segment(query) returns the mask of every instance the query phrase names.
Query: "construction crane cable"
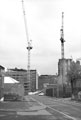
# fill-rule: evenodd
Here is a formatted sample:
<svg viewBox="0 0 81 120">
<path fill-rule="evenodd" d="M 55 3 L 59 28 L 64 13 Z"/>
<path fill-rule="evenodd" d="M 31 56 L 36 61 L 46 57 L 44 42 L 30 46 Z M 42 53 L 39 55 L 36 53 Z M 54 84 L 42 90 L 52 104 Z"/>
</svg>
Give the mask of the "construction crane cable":
<svg viewBox="0 0 81 120">
<path fill-rule="evenodd" d="M 26 36 L 28 44 L 27 51 L 28 49 L 28 65 L 27 69 L 28 67 L 27 76 L 27 82 L 29 82 L 29 91 L 31 91 L 31 86 L 30 73 L 30 51 L 32 48 L 31 44 L 31 40 L 29 40 L 29 36 L 27 26 L 27 21 L 26 17 L 24 4 L 24 0 L 22 0 L 22 6 L 24 19 L 25 28 Z"/>
<path fill-rule="evenodd" d="M 29 45 L 29 38 L 27 26 L 27 22 L 25 10 L 24 3 L 24 1 L 22 0 L 22 6 L 24 19 L 25 28 L 27 41 Z"/>
</svg>

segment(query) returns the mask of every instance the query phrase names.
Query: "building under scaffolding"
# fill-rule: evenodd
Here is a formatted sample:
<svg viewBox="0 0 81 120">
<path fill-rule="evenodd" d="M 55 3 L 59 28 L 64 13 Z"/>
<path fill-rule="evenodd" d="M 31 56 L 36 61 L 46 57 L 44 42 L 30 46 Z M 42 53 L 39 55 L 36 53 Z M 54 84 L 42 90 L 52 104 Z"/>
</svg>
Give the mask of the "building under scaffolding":
<svg viewBox="0 0 81 120">
<path fill-rule="evenodd" d="M 29 88 L 29 83 L 27 86 L 26 82 L 27 84 L 26 80 L 27 82 L 27 73 L 28 71 L 27 70 L 19 69 L 15 68 L 17 69 L 10 69 L 4 74 L 7 76 L 9 76 L 19 81 L 20 81 L 21 84 L 23 84 L 25 92 L 25 95 L 27 93 Z M 30 70 L 30 77 L 31 81 L 30 86 L 32 92 L 38 90 L 38 75 L 37 70 Z"/>
</svg>

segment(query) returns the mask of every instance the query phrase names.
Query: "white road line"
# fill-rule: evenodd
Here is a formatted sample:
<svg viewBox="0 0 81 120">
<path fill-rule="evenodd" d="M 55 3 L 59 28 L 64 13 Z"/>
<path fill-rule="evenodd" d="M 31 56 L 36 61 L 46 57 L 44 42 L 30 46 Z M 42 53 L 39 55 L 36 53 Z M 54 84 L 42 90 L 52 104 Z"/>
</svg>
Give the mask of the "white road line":
<svg viewBox="0 0 81 120">
<path fill-rule="evenodd" d="M 39 105 L 40 103 L 40 105 L 45 107 L 47 106 L 37 100 L 31 97 L 32 100 L 38 102 Z"/>
<path fill-rule="evenodd" d="M 29 116 L 34 115 L 48 115 L 48 116 L 52 115 L 52 114 L 45 110 L 38 110 L 40 111 L 35 111 L 31 112 L 33 111 L 29 112 L 17 112 L 18 115 L 31 115 Z"/>
<path fill-rule="evenodd" d="M 52 106 L 60 106 L 58 105 L 63 106 L 68 106 L 68 104 L 64 104 L 58 103 L 60 104 L 51 105 L 47 105 L 51 107 Z M 75 110 L 80 111 L 79 109 L 73 106 L 69 106 Z"/>
<path fill-rule="evenodd" d="M 72 119 L 73 120 L 77 120 L 77 119 L 73 117 L 66 114 L 65 113 L 55 109 L 50 107 L 51 106 L 46 106 L 52 110 L 57 112 L 67 117 L 68 118 Z"/>
<path fill-rule="evenodd" d="M 39 104 L 47 107 L 52 110 L 57 112 L 63 115 L 68 118 L 72 119 L 73 120 L 77 120 L 77 119 L 73 117 L 66 114 L 65 113 L 55 109 L 50 107 L 50 106 L 45 105 L 37 100 L 31 97 L 33 101 L 34 100 L 37 101 Z"/>
</svg>

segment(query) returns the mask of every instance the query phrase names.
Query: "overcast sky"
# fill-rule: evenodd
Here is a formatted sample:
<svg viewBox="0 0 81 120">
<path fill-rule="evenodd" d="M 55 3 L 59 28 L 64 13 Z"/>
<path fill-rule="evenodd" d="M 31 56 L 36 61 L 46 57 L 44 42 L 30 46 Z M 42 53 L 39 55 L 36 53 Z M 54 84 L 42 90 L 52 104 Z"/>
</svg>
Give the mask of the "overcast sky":
<svg viewBox="0 0 81 120">
<path fill-rule="evenodd" d="M 24 0 L 25 7 L 27 20 L 28 30 L 29 34 L 29 38 L 32 39 L 32 44 L 33 48 L 31 51 L 31 69 L 37 69 L 40 73 L 41 74 L 56 74 L 58 70 L 58 61 L 61 57 L 61 48 L 60 37 L 61 19 L 61 15 L 63 11 L 64 13 L 64 37 L 66 42 L 65 43 L 65 58 L 71 58 L 71 55 L 75 61 L 78 57 L 81 57 L 81 7 L 81 0 Z M 22 8 L 22 4 L 21 0 L 0 0 L 0 64 L 8 68 L 15 68 L 13 67 L 23 68 L 27 69 L 27 51 L 26 49 L 27 45 L 27 41 L 26 37 L 25 30 L 23 15 Z"/>
</svg>

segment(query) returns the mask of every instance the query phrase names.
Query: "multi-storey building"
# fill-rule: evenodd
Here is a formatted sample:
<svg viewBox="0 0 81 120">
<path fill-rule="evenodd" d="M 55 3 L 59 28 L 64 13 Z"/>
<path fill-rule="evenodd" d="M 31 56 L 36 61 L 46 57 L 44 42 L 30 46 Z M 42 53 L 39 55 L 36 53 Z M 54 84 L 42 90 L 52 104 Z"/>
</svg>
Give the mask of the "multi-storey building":
<svg viewBox="0 0 81 120">
<path fill-rule="evenodd" d="M 57 82 L 57 76 L 55 75 L 40 75 L 38 81 L 38 85 L 39 89 L 42 89 L 46 87 L 47 85 L 52 84 L 56 84 Z"/>
<path fill-rule="evenodd" d="M 28 91 L 28 87 L 29 83 L 28 85 L 28 81 L 27 77 L 28 79 L 27 74 L 27 70 L 22 69 L 18 69 L 16 68 L 14 69 L 8 69 L 7 73 L 6 71 L 6 76 L 9 76 L 19 81 L 20 81 L 21 84 L 23 84 L 25 91 L 25 95 Z M 38 88 L 38 75 L 37 70 L 30 70 L 30 87 L 31 91 L 36 91 Z"/>
</svg>

